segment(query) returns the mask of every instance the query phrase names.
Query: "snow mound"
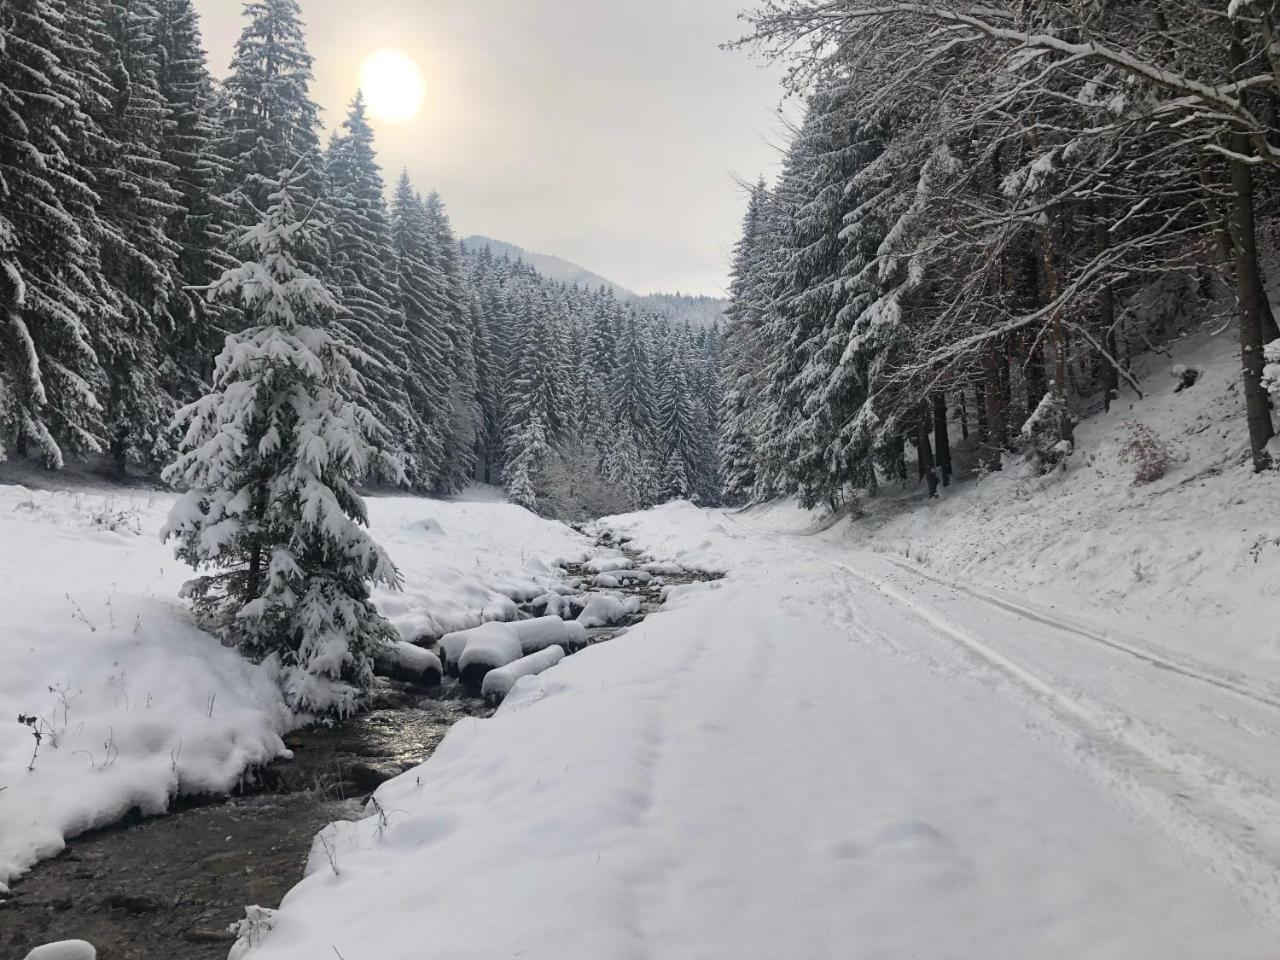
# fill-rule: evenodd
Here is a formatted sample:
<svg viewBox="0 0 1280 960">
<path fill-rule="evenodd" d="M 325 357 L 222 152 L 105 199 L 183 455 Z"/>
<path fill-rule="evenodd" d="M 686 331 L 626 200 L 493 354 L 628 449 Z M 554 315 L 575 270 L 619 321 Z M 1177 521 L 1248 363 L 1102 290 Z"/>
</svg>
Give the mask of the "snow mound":
<svg viewBox="0 0 1280 960">
<path fill-rule="evenodd" d="M 496 701 L 505 698 L 517 681 L 524 677 L 537 675 L 557 664 L 566 656 L 565 650 L 556 644 L 540 650 L 504 666 L 490 671 L 485 675 L 481 688 L 482 695 L 487 699 Z"/>
<path fill-rule="evenodd" d="M 69 940 L 43 945 L 35 948 L 27 954 L 25 960 L 96 960 L 97 953 L 93 945 L 83 940 Z"/>
<path fill-rule="evenodd" d="M 632 566 L 632 561 L 624 555 L 619 554 L 615 555 L 610 554 L 591 558 L 583 564 L 583 568 L 592 573 L 606 573 L 616 570 L 626 569 Z"/>
<path fill-rule="evenodd" d="M 608 594 L 597 594 L 592 596 L 576 622 L 585 628 L 605 627 L 617 624 L 639 611 L 642 601 L 637 597 L 620 597 Z"/>
<path fill-rule="evenodd" d="M 444 674 L 440 658 L 430 651 L 403 641 L 396 641 L 381 652 L 375 662 L 379 674 L 424 685 L 431 685 L 438 682 Z"/>
<path fill-rule="evenodd" d="M 178 593 L 190 573 L 158 539 L 172 496 L 47 492 L 0 484 L 0 606 L 5 627 L 0 634 L 0 792 L 0 885 L 8 883 L 38 860 L 61 852 L 67 837 L 113 823 L 134 807 L 148 815 L 162 813 L 177 794 L 223 793 L 234 787 L 245 769 L 288 754 L 280 735 L 292 724 L 269 667 L 254 666 L 195 627 Z"/>
</svg>

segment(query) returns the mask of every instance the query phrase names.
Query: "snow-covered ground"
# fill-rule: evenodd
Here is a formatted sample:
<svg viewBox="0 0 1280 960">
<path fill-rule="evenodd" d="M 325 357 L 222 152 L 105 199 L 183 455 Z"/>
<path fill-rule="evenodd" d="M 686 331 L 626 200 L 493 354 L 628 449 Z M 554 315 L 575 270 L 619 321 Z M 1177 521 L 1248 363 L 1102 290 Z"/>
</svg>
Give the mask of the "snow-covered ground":
<svg viewBox="0 0 1280 960">
<path fill-rule="evenodd" d="M 61 851 L 65 837 L 113 822 L 135 806 L 145 813 L 163 812 L 174 793 L 222 792 L 234 786 L 246 767 L 266 762 L 286 752 L 280 736 L 292 723 L 271 678 L 194 627 L 178 590 L 191 573 L 157 537 L 173 496 L 136 490 L 39 490 L 9 483 L 0 487 L 0 663 L 0 889 L 37 860 Z M 371 529 L 396 560 L 407 582 L 404 594 L 380 592 L 375 599 L 408 640 L 515 614 L 512 596 L 536 595 L 556 558 L 583 556 L 589 543 L 572 531 L 477 491 L 458 504 L 405 497 L 370 498 Z M 34 716 L 34 728 L 15 719 Z"/>
<path fill-rule="evenodd" d="M 381 787 L 368 820 L 334 825 L 316 842 L 306 876 L 275 914 L 254 923 L 232 956 L 258 960 L 302 960 L 320 956 L 593 958 L 634 957 L 1137 958 L 1272 957 L 1280 908 L 1280 695 L 1195 663 L 1156 644 L 946 586 L 884 555 L 852 549 L 840 534 L 802 535 L 811 519 L 789 507 L 738 515 L 677 504 L 605 522 L 657 558 L 728 571 L 727 580 L 678 590 L 669 609 L 614 640 L 519 682 L 494 719 L 460 723 L 426 764 Z"/>
<path fill-rule="evenodd" d="M 1033 478 L 1015 467 L 976 483 L 962 483 L 931 504 L 921 504 L 918 487 L 905 501 L 892 492 L 869 503 L 869 516 L 857 522 L 836 524 L 820 538 L 845 548 L 883 551 L 927 568 L 931 573 L 977 585 L 1146 638 L 1231 671 L 1280 682 L 1280 485 L 1275 474 L 1256 475 L 1249 469 L 1237 349 L 1233 331 L 1174 342 L 1169 357 L 1150 356 L 1144 362 L 1144 399 L 1133 399 L 1130 390 L 1112 412 L 1087 419 L 1077 427 L 1078 450 L 1065 473 Z M 1166 443 L 1172 460 L 1167 475 L 1151 483 L 1134 484 L 1136 465 L 1122 454 L 1136 423 Z M 755 523 L 794 529 L 812 525 L 786 509 L 765 508 Z M 1202 372 L 1196 386 L 1178 393 L 1173 370 L 1190 366 Z"/>
</svg>

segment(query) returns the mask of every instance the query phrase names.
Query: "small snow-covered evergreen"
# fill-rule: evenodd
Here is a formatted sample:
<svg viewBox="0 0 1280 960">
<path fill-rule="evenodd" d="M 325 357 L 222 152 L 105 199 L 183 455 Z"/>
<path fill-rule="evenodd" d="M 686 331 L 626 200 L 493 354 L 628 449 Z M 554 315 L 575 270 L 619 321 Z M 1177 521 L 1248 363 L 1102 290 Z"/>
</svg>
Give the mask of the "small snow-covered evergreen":
<svg viewBox="0 0 1280 960">
<path fill-rule="evenodd" d="M 243 310 L 246 329 L 229 337 L 217 363 L 212 393 L 180 411 L 177 422 L 187 425 L 179 457 L 165 472 L 165 479 L 188 490 L 173 509 L 163 536 L 178 539 L 178 556 L 199 570 L 212 569 L 188 585 L 195 607 L 224 638 L 255 659 L 277 658 L 287 701 L 298 711 L 346 714 L 355 708 L 372 677 L 373 659 L 394 633 L 369 601 L 372 584 L 398 585 L 398 574 L 388 555 L 368 536 L 365 507 L 355 485 L 385 462 L 383 428 L 359 401 L 362 386 L 342 343 L 325 328 L 339 308 L 329 289 L 298 266 L 294 253 L 309 224 L 295 207 L 287 174 L 270 196 L 271 205 L 262 222 L 244 232 L 241 242 L 252 258 L 225 273 L 210 291 L 210 297 L 232 300 Z"/>
</svg>

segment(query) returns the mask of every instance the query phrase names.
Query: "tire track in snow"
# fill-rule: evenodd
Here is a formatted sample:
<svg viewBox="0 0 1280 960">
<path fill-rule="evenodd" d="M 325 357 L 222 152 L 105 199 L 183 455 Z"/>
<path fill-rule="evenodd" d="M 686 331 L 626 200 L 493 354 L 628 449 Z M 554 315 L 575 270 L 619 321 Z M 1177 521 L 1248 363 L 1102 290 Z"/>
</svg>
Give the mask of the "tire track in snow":
<svg viewBox="0 0 1280 960">
<path fill-rule="evenodd" d="M 1124 711 L 1074 695 L 1022 665 L 882 578 L 759 530 L 741 520 L 721 515 L 764 541 L 841 572 L 875 589 L 879 594 L 960 647 L 999 676 L 1007 678 L 1049 712 L 1066 735 L 1052 738 L 1083 762 L 1105 786 L 1124 795 L 1223 878 L 1274 925 L 1280 927 L 1280 833 L 1280 807 L 1268 785 L 1222 764 L 1166 731 L 1151 727 Z M 1157 669 L 1202 682 L 1271 709 L 1280 709 L 1280 701 L 1227 679 L 1183 666 L 1090 632 L 1083 632 L 1050 616 L 947 583 L 940 578 L 920 576 L 1017 616 L 1099 643 L 1102 648 L 1133 656 Z M 885 558 L 908 574 L 918 572 L 890 558 Z M 1262 837 L 1259 825 L 1272 829 L 1272 838 Z"/>
<path fill-rule="evenodd" d="M 926 571 L 890 555 L 874 554 L 907 573 L 972 597 L 980 601 L 1079 638 L 1094 642 L 1126 654 L 1152 666 L 1210 685 L 1267 706 L 1280 710 L 1280 695 L 1265 688 L 1249 684 L 1246 680 L 1216 673 L 1202 665 L 1194 665 L 1176 660 L 1170 655 L 1142 649 L 1134 642 L 1121 639 L 1110 633 L 1096 630 L 1079 621 L 1062 618 L 1012 600 L 994 595 L 973 586 Z"/>
</svg>

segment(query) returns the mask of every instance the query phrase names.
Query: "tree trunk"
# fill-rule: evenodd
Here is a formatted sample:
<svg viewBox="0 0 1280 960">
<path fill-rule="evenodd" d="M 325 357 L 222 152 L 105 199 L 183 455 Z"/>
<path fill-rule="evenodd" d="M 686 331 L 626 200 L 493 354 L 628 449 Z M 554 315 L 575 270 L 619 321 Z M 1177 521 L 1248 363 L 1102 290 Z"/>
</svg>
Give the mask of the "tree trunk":
<svg viewBox="0 0 1280 960">
<path fill-rule="evenodd" d="M 1038 344 L 1033 340 L 1027 353 L 1024 368 L 1027 395 L 1026 400 L 1026 413 L 1029 418 L 1039 405 L 1044 396 L 1048 391 L 1048 383 L 1045 369 L 1043 352 Z"/>
<path fill-rule="evenodd" d="M 970 434 L 967 404 L 967 396 L 963 386 L 957 393 L 956 400 L 958 408 L 962 435 L 962 439 L 967 440 Z"/>
<path fill-rule="evenodd" d="M 1006 428 L 999 371 L 1000 363 L 994 343 L 989 343 L 983 359 L 986 424 L 987 437 L 984 462 L 989 470 L 1001 470 L 1001 455 L 1007 444 Z"/>
<path fill-rule="evenodd" d="M 261 526 L 268 506 L 263 483 L 255 493 L 252 511 L 253 526 L 251 553 L 243 604 L 259 598 L 262 586 L 262 572 L 263 550 Z"/>
<path fill-rule="evenodd" d="M 944 391 L 934 391 L 932 398 L 932 406 L 935 453 L 943 487 L 949 486 L 952 478 L 952 463 L 948 429 L 946 404 Z"/>
<path fill-rule="evenodd" d="M 928 484 L 929 498 L 937 497 L 938 481 L 938 474 L 930 441 L 930 421 L 928 404 L 922 402 L 917 420 L 916 442 L 919 471 Z"/>
<path fill-rule="evenodd" d="M 1262 385 L 1261 376 L 1264 364 L 1263 347 L 1267 335 L 1266 324 L 1270 311 L 1262 285 L 1258 259 L 1253 197 L 1253 178 L 1251 166 L 1243 160 L 1231 160 L 1233 247 L 1240 317 L 1240 338 L 1245 401 L 1251 451 L 1255 472 L 1270 468 L 1271 458 L 1266 448 L 1274 433 L 1268 394 Z M 1251 155 L 1252 145 L 1246 133 L 1232 133 L 1230 149 L 1243 155 Z"/>
<path fill-rule="evenodd" d="M 1074 442 L 1074 423 L 1067 404 L 1067 342 L 1060 309 L 1055 309 L 1051 320 L 1054 354 L 1054 371 L 1053 392 L 1060 405 L 1060 439 L 1069 442 Z M 1048 302 L 1052 302 L 1058 295 L 1060 287 L 1054 256 L 1052 237 L 1046 226 L 1041 233 L 1043 258 Z"/>
</svg>

